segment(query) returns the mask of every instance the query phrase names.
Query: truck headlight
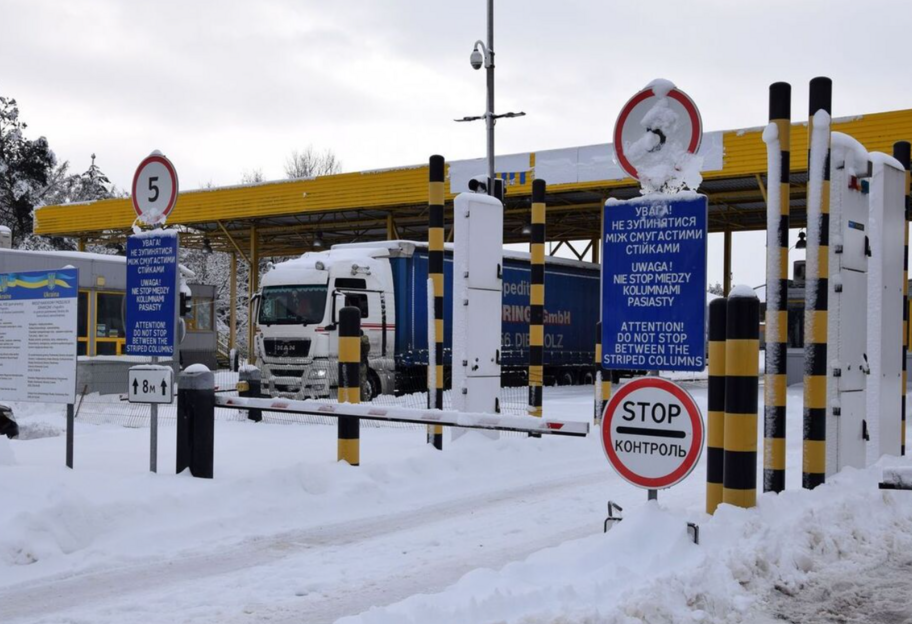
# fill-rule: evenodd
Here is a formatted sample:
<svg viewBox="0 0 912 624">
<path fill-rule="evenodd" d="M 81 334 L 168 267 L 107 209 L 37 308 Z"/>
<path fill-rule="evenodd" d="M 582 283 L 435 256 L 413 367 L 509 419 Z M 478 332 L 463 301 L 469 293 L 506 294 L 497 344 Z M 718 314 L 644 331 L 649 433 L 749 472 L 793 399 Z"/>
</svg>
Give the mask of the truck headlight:
<svg viewBox="0 0 912 624">
<path fill-rule="evenodd" d="M 309 377 L 312 379 L 324 379 L 327 374 L 326 370 L 321 369 L 319 370 L 315 370 L 311 372 Z"/>
</svg>

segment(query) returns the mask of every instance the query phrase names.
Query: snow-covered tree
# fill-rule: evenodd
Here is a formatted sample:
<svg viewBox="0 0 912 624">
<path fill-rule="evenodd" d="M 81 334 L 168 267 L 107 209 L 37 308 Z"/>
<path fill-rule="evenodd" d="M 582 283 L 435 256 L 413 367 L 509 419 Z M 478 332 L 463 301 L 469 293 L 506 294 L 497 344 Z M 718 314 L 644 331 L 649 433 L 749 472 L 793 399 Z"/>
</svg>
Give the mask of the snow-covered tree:
<svg viewBox="0 0 912 624">
<path fill-rule="evenodd" d="M 285 162 L 285 171 L 288 179 L 296 179 L 335 174 L 341 172 L 341 162 L 332 151 L 328 149 L 319 154 L 311 145 L 301 151 L 293 150 Z"/>
<path fill-rule="evenodd" d="M 76 202 L 93 201 L 110 198 L 112 195 L 113 186 L 106 175 L 95 163 L 96 156 L 93 152 L 91 156 L 91 165 L 85 172 L 76 177 L 74 184 L 74 189 L 72 201 Z"/>
<path fill-rule="evenodd" d="M 28 125 L 19 119 L 19 109 L 15 99 L 0 96 L 0 223 L 11 228 L 14 246 L 18 246 L 19 242 L 33 230 L 32 211 L 40 204 L 41 196 L 47 189 L 56 165 L 56 158 L 45 137 L 30 141 L 23 135 Z"/>
</svg>

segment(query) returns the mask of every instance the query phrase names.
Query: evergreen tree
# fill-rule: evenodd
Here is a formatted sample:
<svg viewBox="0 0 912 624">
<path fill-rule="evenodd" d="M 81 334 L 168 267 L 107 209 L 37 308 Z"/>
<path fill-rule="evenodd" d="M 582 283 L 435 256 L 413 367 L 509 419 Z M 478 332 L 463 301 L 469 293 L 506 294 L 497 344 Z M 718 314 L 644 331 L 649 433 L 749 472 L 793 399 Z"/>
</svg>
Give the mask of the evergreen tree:
<svg viewBox="0 0 912 624">
<path fill-rule="evenodd" d="M 72 201 L 78 202 L 93 201 L 109 198 L 113 196 L 112 193 L 113 186 L 104 172 L 95 164 L 96 154 L 91 154 L 91 164 L 87 171 L 77 177 L 75 181 Z"/>
</svg>

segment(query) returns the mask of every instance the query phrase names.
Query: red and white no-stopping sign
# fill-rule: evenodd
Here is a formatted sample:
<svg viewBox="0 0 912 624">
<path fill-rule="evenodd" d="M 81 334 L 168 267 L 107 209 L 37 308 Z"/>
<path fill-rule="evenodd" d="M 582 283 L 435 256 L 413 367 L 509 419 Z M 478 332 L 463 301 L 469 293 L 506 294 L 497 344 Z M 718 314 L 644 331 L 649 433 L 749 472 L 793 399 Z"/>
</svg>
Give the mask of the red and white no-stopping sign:
<svg viewBox="0 0 912 624">
<path fill-rule="evenodd" d="M 636 486 L 649 489 L 661 489 L 673 486 L 688 476 L 698 462 L 703 448 L 705 431 L 702 415 L 689 393 L 675 383 L 656 377 L 645 377 L 624 384 L 612 397 L 606 406 L 602 421 L 602 443 L 608 461 L 621 477 Z"/>
<path fill-rule="evenodd" d="M 163 224 L 175 206 L 178 193 L 178 178 L 173 164 L 162 154 L 156 151 L 142 161 L 135 172 L 132 184 L 132 203 L 139 220 L 148 225 Z"/>
<path fill-rule="evenodd" d="M 642 145 L 642 137 L 648 133 L 654 134 L 650 138 L 655 145 L 650 151 L 654 151 L 666 144 L 676 144 L 684 151 L 695 154 L 699 148 L 702 138 L 702 122 L 698 109 L 690 97 L 667 81 L 656 81 L 632 97 L 622 109 L 615 124 L 613 140 L 617 162 L 626 173 L 635 179 L 640 179 L 637 169 L 638 161 L 646 157 L 642 150 L 629 150 L 632 145 Z"/>
</svg>

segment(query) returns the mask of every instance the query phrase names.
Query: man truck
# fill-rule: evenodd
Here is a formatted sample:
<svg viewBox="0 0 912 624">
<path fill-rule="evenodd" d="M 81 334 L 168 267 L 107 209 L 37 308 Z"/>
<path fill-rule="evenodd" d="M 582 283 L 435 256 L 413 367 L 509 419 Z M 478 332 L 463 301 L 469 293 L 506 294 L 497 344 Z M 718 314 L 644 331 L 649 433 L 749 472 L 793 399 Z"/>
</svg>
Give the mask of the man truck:
<svg viewBox="0 0 912 624">
<path fill-rule="evenodd" d="M 327 251 L 311 252 L 273 266 L 264 274 L 255 301 L 255 350 L 264 390 L 272 396 L 303 398 L 330 396 L 336 389 L 339 310 L 346 305 L 356 305 L 361 311 L 361 327 L 370 344 L 368 379 L 371 398 L 379 394 L 404 394 L 426 390 L 428 355 L 428 244 L 404 240 L 336 245 Z M 599 265 L 560 258 L 546 259 L 544 374 L 546 384 L 593 383 L 596 329 L 599 310 Z M 525 385 L 529 359 L 529 325 L 530 261 L 527 253 L 505 251 L 503 258 L 503 296 L 500 353 L 503 385 Z M 453 272 L 452 249 L 447 246 L 444 267 L 444 363 L 448 388 L 451 353 Z"/>
</svg>

